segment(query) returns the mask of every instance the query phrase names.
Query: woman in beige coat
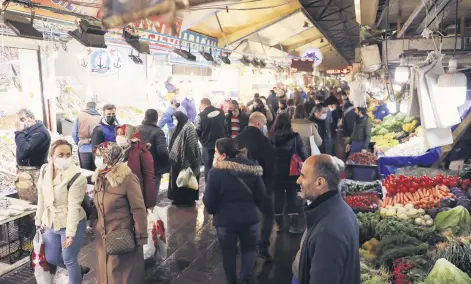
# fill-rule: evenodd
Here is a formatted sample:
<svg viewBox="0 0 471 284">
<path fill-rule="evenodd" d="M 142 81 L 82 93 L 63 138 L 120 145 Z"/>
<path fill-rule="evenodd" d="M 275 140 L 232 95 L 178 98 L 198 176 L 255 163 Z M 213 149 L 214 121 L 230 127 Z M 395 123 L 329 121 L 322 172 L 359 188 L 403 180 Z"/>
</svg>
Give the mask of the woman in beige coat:
<svg viewBox="0 0 471 284">
<path fill-rule="evenodd" d="M 130 284 L 145 283 L 144 278 L 145 274 L 144 267 L 143 245 L 147 242 L 147 214 L 139 182 L 128 166 L 123 163 L 124 155 L 122 148 L 115 143 L 105 142 L 95 147 L 94 151 L 95 157 L 95 164 L 97 169 L 93 177 L 95 183 L 94 198 L 98 213 L 98 218 L 95 230 L 95 234 L 97 258 L 97 281 L 101 284 Z M 113 236 L 110 234 L 121 230 L 130 231 L 134 234 L 135 244 L 135 249 L 131 252 L 120 254 L 108 254 L 103 236 Z M 121 242 L 117 238 L 115 242 Z"/>
<path fill-rule="evenodd" d="M 304 144 L 308 153 L 308 157 L 312 155 L 311 151 L 310 136 L 314 136 L 314 140 L 317 147 L 321 146 L 323 141 L 321 137 L 318 132 L 318 128 L 317 124 L 309 120 L 309 117 L 306 104 L 301 104 L 296 106 L 295 112 L 294 114 L 294 118 L 291 122 L 292 128 L 293 131 L 299 133 L 303 140 Z"/>
<path fill-rule="evenodd" d="M 80 284 L 84 274 L 88 273 L 89 268 L 84 267 L 80 267 L 78 260 L 79 252 L 83 245 L 86 228 L 86 214 L 81 205 L 86 191 L 86 178 L 80 174 L 79 168 L 74 164 L 71 157 L 72 153 L 72 145 L 65 140 L 57 140 L 51 146 L 49 159 L 50 163 L 42 166 L 40 173 L 38 184 L 38 203 L 35 223 L 38 228 L 44 228 L 45 253 L 47 262 L 51 264 L 68 270 L 70 284 Z"/>
</svg>

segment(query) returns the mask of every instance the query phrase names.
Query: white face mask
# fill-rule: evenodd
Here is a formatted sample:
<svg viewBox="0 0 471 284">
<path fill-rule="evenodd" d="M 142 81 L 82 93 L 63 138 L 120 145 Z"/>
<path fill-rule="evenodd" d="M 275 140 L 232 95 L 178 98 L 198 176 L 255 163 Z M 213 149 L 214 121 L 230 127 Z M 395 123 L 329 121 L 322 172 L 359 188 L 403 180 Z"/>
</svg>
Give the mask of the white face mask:
<svg viewBox="0 0 471 284">
<path fill-rule="evenodd" d="M 66 158 L 55 157 L 54 160 L 54 164 L 55 168 L 59 169 L 60 170 L 65 170 L 70 167 L 70 166 L 72 162 L 72 157 Z"/>
<path fill-rule="evenodd" d="M 327 116 L 326 112 L 325 114 L 320 114 L 322 115 L 318 118 L 321 120 L 325 120 Z"/>
<path fill-rule="evenodd" d="M 98 170 L 102 170 L 106 169 L 107 166 L 104 162 L 103 157 L 95 157 L 95 165 Z"/>
<path fill-rule="evenodd" d="M 122 148 L 127 148 L 130 144 L 128 139 L 124 136 L 117 136 L 116 139 L 116 143 Z"/>
<path fill-rule="evenodd" d="M 174 119 L 173 121 L 173 125 L 176 127 L 178 124 L 178 120 Z"/>
</svg>

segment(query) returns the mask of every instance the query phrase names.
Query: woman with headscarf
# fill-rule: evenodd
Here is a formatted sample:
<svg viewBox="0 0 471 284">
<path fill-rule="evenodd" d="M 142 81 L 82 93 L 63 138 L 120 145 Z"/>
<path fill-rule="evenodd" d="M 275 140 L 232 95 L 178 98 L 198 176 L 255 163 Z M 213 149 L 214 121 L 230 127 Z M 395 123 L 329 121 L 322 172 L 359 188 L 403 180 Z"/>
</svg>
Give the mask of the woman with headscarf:
<svg viewBox="0 0 471 284">
<path fill-rule="evenodd" d="M 120 283 L 124 284 L 145 283 L 143 245 L 147 243 L 147 214 L 138 178 L 134 175 L 129 167 L 123 163 L 124 157 L 123 149 L 115 143 L 105 142 L 94 148 L 96 170 L 92 178 L 95 183 L 94 194 L 94 199 L 98 214 L 98 218 L 95 229 L 95 236 L 97 259 L 97 280 L 99 284 Z"/>
<path fill-rule="evenodd" d="M 128 124 L 120 126 L 116 129 L 116 142 L 124 151 L 124 160 L 133 173 L 133 174 L 137 176 L 139 180 L 146 208 L 150 208 L 156 205 L 157 197 L 157 191 L 155 182 L 154 163 L 152 155 L 149 151 L 147 145 L 141 142 L 138 128 Z"/>
<path fill-rule="evenodd" d="M 172 200 L 172 204 L 177 206 L 188 207 L 195 206 L 195 200 L 199 200 L 199 190 L 195 190 L 187 187 L 177 187 L 177 179 L 180 172 L 188 168 L 191 169 L 197 180 L 199 180 L 200 170 L 200 150 L 198 144 L 198 138 L 193 124 L 189 123 L 187 116 L 181 112 L 177 111 L 173 116 L 173 121 L 176 126 L 174 134 L 171 139 L 169 146 L 169 157 L 171 165 L 170 174 L 170 179 L 168 193 L 168 198 Z"/>
</svg>

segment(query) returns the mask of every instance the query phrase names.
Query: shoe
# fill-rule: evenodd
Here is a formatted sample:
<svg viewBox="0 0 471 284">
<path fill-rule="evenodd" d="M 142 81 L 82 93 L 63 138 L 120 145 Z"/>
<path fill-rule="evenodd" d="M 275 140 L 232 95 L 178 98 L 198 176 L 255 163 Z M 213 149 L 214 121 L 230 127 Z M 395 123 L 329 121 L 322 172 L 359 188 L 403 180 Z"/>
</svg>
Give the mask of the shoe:
<svg viewBox="0 0 471 284">
<path fill-rule="evenodd" d="M 85 266 L 80 266 L 81 270 L 82 277 L 83 275 L 87 275 L 90 271 L 90 268 Z"/>
<path fill-rule="evenodd" d="M 265 260 L 265 261 L 270 262 L 272 261 L 272 256 L 269 254 L 268 249 L 267 247 L 262 247 L 264 248 L 259 248 L 258 253 L 258 257 Z"/>
<path fill-rule="evenodd" d="M 280 233 L 284 231 L 283 222 L 283 215 L 277 215 L 275 216 L 276 228 L 276 232 L 279 233 Z"/>
<path fill-rule="evenodd" d="M 290 233 L 295 235 L 299 235 L 304 233 L 304 228 L 300 228 L 298 224 L 299 216 L 300 215 L 291 215 L 289 216 L 290 222 L 290 226 L 289 231 Z"/>
</svg>

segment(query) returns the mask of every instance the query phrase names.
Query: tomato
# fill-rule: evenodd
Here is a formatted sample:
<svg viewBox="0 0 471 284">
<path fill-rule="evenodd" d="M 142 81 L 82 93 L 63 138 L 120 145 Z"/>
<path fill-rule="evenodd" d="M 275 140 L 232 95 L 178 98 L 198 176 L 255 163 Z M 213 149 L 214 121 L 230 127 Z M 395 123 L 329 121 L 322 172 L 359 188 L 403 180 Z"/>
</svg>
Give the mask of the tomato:
<svg viewBox="0 0 471 284">
<path fill-rule="evenodd" d="M 449 187 L 457 187 L 458 183 L 455 181 L 450 181 L 449 183 Z"/>
<path fill-rule="evenodd" d="M 418 183 L 414 181 L 414 183 L 413 181 L 411 186 L 413 189 L 417 189 L 419 185 L 418 184 Z"/>
<path fill-rule="evenodd" d="M 470 179 L 466 179 L 462 181 L 462 184 L 468 187 L 471 185 L 471 180 Z"/>
</svg>

